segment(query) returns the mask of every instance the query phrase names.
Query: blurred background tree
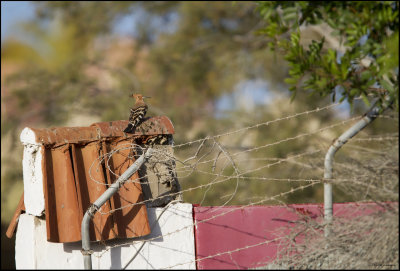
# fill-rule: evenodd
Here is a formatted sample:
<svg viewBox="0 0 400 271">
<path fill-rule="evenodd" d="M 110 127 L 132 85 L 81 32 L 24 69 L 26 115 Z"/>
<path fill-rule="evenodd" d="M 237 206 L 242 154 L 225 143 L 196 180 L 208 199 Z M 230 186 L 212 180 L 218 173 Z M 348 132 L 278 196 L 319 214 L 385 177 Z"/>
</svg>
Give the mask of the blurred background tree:
<svg viewBox="0 0 400 271">
<path fill-rule="evenodd" d="M 353 99 L 364 93 L 368 99 L 370 92 L 364 86 L 355 94 L 356 87 L 346 88 L 348 80 L 356 80 L 351 56 L 363 61 L 363 55 L 344 53 L 348 42 L 325 30 L 332 22 L 326 22 L 320 13 L 341 11 L 347 16 L 340 16 L 340 34 L 351 33 L 364 25 L 376 25 L 375 15 L 398 21 L 398 4 L 383 4 L 383 8 L 375 9 L 372 3 L 368 6 L 353 2 L 329 4 L 309 2 L 266 3 L 246 2 L 104 1 L 100 2 L 82 1 L 33 2 L 36 14 L 33 19 L 20 27 L 27 39 L 5 39 L 1 44 L 2 86 L 2 151 L 1 192 L 2 224 L 8 224 L 22 191 L 22 147 L 19 142 L 19 134 L 24 127 L 87 126 L 94 122 L 127 119 L 132 101 L 127 97 L 130 92 L 138 92 L 151 97 L 148 116 L 167 115 L 175 126 L 175 145 L 299 113 L 329 104 L 332 98 L 329 94 L 333 87 L 342 83 L 345 87 L 336 95 Z M 228 204 L 246 204 L 256 199 L 275 195 L 305 183 L 260 181 L 262 177 L 285 179 L 322 178 L 323 152 L 246 174 L 246 181 L 231 180 L 183 194 L 186 202 L 219 205 L 231 198 Z M 231 153 L 248 150 L 316 130 L 363 111 L 367 108 L 358 100 L 353 100 L 353 110 L 349 111 L 346 101 L 336 108 L 248 130 L 218 139 L 219 144 Z M 347 128 L 342 125 L 328 131 L 266 147 L 236 156 L 235 161 L 238 170 L 245 171 L 278 161 L 292 155 L 307 151 L 327 150 L 332 140 Z M 390 30 L 394 34 L 382 41 L 377 53 L 379 60 L 370 76 L 380 76 L 382 70 L 390 72 L 399 65 L 392 56 L 398 49 L 398 30 Z M 201 164 L 195 172 L 187 177 L 182 173 L 177 173 L 183 189 L 209 183 L 213 176 L 199 170 L 211 171 L 212 164 Z M 287 202 L 322 202 L 322 187 L 316 186 L 281 198 Z M 366 133 L 397 133 L 399 127 L 389 119 L 381 119 L 369 127 Z M 177 159 L 184 160 L 196 153 L 199 143 L 174 149 Z M 218 149 L 210 140 L 205 142 L 199 157 L 211 150 L 213 154 L 218 154 Z M 369 40 L 379 34 L 363 28 L 366 41 L 358 47 L 372 46 Z M 305 77 L 296 84 L 293 80 L 299 74 L 292 72 L 300 67 L 299 72 L 308 72 L 311 79 Z M 130 26 L 129 34 L 117 34 L 115 28 L 122 23 Z M 225 175 L 234 175 L 235 167 L 216 165 Z M 341 201 L 358 199 L 339 191 L 337 199 Z M 363 21 L 353 26 L 354 14 L 361 12 Z M 294 59 L 293 48 L 304 51 L 301 59 Z M 322 98 L 309 95 L 308 87 L 322 94 Z M 359 80 L 367 85 L 371 82 L 363 72 Z M 289 27 L 299 26 L 298 31 L 290 36 Z M 296 44 L 292 49 L 283 45 L 291 40 Z M 296 100 L 289 102 L 292 92 L 297 91 Z M 325 60 L 331 63 L 324 69 L 320 67 Z M 341 71 L 347 68 L 346 77 L 342 78 Z M 326 75 L 332 73 L 332 80 L 326 81 Z M 277 44 L 280 49 L 274 52 L 270 50 Z M 388 19 L 379 19 L 379 24 L 385 24 Z M 389 12 L 390 17 L 386 17 L 379 12 Z M 319 73 L 309 73 L 318 66 Z M 393 94 L 398 99 L 398 89 Z M 325 35 L 325 43 L 319 42 Z"/>
</svg>

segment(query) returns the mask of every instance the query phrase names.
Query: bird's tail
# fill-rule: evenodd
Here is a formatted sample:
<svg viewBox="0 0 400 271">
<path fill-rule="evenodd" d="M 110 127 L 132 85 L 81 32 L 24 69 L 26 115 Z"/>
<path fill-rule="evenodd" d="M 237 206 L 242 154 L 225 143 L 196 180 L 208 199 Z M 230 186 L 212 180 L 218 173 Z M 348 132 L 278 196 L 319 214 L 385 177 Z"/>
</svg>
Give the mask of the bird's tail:
<svg viewBox="0 0 400 271">
<path fill-rule="evenodd" d="M 134 127 L 130 122 L 126 128 L 125 128 L 124 132 L 127 133 L 133 133 Z"/>
</svg>

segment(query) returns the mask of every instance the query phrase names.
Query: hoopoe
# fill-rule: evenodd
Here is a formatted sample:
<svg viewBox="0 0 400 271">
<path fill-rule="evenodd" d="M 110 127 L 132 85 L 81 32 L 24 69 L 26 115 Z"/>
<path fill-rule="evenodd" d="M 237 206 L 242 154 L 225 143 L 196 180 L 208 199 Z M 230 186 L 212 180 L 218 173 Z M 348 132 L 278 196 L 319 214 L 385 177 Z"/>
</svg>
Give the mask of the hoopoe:
<svg viewBox="0 0 400 271">
<path fill-rule="evenodd" d="M 137 126 L 143 119 L 147 112 L 148 107 L 145 103 L 143 99 L 146 98 L 151 98 L 140 94 L 132 94 L 131 97 L 135 98 L 135 102 L 134 106 L 130 110 L 129 125 L 125 128 L 124 132 L 127 133 L 134 133 L 134 131 Z M 145 139 L 141 141 L 141 144 L 148 145 L 156 145 L 154 144 L 161 145 L 168 144 L 170 138 L 166 135 L 152 135 L 145 138 Z"/>
<path fill-rule="evenodd" d="M 129 123 L 127 127 L 125 128 L 124 132 L 127 133 L 133 133 L 135 128 L 143 119 L 146 114 L 148 107 L 145 103 L 143 99 L 146 98 L 151 98 L 140 94 L 132 94 L 131 97 L 135 98 L 135 102 L 134 106 L 130 110 Z"/>
</svg>

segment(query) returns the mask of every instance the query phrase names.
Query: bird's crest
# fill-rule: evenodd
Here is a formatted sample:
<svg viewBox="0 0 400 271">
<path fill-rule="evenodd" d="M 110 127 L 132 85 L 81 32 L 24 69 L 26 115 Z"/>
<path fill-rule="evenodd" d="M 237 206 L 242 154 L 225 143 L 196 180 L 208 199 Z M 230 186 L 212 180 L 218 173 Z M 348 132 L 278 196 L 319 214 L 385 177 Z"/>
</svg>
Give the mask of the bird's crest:
<svg viewBox="0 0 400 271">
<path fill-rule="evenodd" d="M 152 97 L 144 96 L 141 94 L 134 94 L 136 93 L 128 95 L 133 98 L 135 98 L 135 100 L 136 102 L 143 101 L 144 98 L 150 98 Z"/>
</svg>

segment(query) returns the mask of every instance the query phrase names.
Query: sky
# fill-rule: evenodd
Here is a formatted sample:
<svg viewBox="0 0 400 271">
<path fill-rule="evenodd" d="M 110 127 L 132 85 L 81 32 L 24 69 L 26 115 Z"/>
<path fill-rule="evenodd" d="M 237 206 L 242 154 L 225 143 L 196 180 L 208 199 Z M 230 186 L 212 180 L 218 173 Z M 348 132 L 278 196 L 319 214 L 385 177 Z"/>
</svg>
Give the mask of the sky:
<svg viewBox="0 0 400 271">
<path fill-rule="evenodd" d="M 34 5 L 29 1 L 1 1 L 1 43 L 6 38 L 14 37 L 17 38 L 22 36 L 22 33 L 18 29 L 17 25 L 21 22 L 26 21 L 33 18 L 35 14 L 34 9 Z"/>
<path fill-rule="evenodd" d="M 8 38 L 24 39 L 23 34 L 18 28 L 18 24 L 22 22 L 26 22 L 35 17 L 35 8 L 34 4 L 30 1 L 1 1 L 1 42 Z M 126 16 L 117 21 L 115 27 L 115 33 L 123 35 L 135 35 L 133 26 L 140 17 L 139 11 L 132 14 Z"/>
<path fill-rule="evenodd" d="M 35 17 L 35 5 L 30 1 L 1 1 L 1 43 L 7 38 L 24 39 L 23 34 L 18 28 L 19 23 L 28 21 Z M 135 11 L 117 20 L 114 26 L 114 34 L 135 36 L 135 26 L 137 22 L 141 21 L 145 11 L 138 7 Z M 158 21 L 154 21 L 153 24 L 157 25 L 157 28 L 165 32 L 172 32 L 176 26 L 173 22 L 165 25 L 165 22 Z M 176 19 L 173 13 L 172 15 L 172 19 Z"/>
</svg>

